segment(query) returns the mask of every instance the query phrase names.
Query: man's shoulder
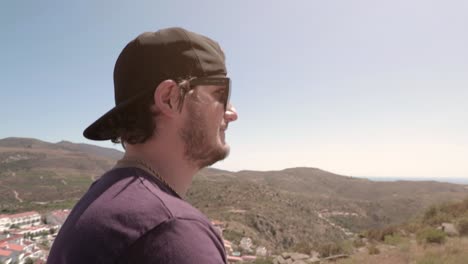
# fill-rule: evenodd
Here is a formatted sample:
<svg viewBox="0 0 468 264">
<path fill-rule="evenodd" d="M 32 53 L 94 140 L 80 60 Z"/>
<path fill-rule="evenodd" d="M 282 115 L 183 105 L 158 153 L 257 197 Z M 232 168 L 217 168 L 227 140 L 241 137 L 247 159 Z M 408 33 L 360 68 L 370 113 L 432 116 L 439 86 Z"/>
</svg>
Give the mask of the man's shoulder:
<svg viewBox="0 0 468 264">
<path fill-rule="evenodd" d="M 169 190 L 157 179 L 143 170 L 136 168 L 118 168 L 110 171 L 105 174 L 89 189 L 89 196 L 97 198 L 92 204 L 90 210 L 94 210 L 98 214 L 106 214 L 111 218 L 115 217 L 121 214 L 130 220 L 134 218 L 140 222 L 146 220 L 153 223 L 149 225 L 154 225 L 173 218 L 188 219 L 200 221 L 204 222 L 209 220 L 198 210 L 181 198 L 176 196 Z"/>
<path fill-rule="evenodd" d="M 152 229 L 135 241 L 121 257 L 122 263 L 156 263 L 175 264 L 198 263 L 215 264 L 226 263 L 226 257 L 222 239 L 209 223 L 192 218 L 173 218 Z"/>
</svg>

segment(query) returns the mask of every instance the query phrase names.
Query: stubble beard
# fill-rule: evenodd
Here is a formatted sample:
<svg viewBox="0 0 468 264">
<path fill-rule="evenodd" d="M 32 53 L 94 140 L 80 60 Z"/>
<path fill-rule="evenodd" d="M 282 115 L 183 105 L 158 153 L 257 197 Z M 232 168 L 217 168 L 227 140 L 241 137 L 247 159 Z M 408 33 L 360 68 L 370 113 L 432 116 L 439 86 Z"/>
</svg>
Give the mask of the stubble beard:
<svg viewBox="0 0 468 264">
<path fill-rule="evenodd" d="M 200 169 L 211 165 L 226 158 L 229 153 L 229 148 L 218 144 L 216 140 L 209 138 L 207 121 L 203 116 L 200 111 L 193 102 L 189 102 L 187 105 L 189 117 L 184 126 L 179 133 L 185 145 L 185 155 L 186 159 L 194 164 Z"/>
</svg>

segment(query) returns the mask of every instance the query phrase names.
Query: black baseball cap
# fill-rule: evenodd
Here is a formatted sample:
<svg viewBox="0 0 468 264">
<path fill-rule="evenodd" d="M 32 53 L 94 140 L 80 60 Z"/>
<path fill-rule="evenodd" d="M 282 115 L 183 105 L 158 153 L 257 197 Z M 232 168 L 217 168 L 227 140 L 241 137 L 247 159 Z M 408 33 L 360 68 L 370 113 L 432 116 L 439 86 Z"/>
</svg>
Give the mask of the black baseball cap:
<svg viewBox="0 0 468 264">
<path fill-rule="evenodd" d="M 118 137 L 117 133 L 120 121 L 115 117 L 119 112 L 124 111 L 128 106 L 149 95 L 163 81 L 168 79 L 177 80 L 183 78 L 195 77 L 199 78 L 208 77 L 225 77 L 227 73 L 225 65 L 225 56 L 218 43 L 207 37 L 178 27 L 164 29 L 154 32 L 144 32 L 127 44 L 120 54 L 116 62 L 114 70 L 114 83 L 115 107 L 106 113 L 84 130 L 83 135 L 87 138 L 93 140 L 107 140 Z"/>
</svg>

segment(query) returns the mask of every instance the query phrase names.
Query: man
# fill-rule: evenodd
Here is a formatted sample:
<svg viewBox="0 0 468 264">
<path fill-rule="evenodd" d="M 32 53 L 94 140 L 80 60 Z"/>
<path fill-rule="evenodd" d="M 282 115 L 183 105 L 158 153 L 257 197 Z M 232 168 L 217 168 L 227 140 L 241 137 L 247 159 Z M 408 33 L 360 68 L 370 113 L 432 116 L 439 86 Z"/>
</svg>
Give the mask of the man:
<svg viewBox="0 0 468 264">
<path fill-rule="evenodd" d="M 169 28 L 154 32 L 141 34 L 124 48 L 116 63 L 114 71 L 114 85 L 116 106 L 84 130 L 84 136 L 93 140 L 110 140 L 123 143 L 125 154 L 115 167 L 95 182 L 74 208 L 58 234 L 48 258 L 47 264 L 90 263 L 227 263 L 222 240 L 207 218 L 183 199 L 195 173 L 205 167 L 225 158 L 228 154 L 229 148 L 225 141 L 225 132 L 229 122 L 237 120 L 237 113 L 229 102 L 230 83 L 225 66 L 224 53 L 216 42 L 208 38 L 181 28 Z"/>
</svg>

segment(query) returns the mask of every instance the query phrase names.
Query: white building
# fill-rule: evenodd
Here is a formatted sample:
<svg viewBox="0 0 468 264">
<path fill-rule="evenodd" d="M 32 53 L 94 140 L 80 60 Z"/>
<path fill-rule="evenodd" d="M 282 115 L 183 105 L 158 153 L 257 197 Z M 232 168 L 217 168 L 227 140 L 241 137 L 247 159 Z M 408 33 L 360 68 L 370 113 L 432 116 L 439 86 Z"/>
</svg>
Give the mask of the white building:
<svg viewBox="0 0 468 264">
<path fill-rule="evenodd" d="M 243 250 L 251 252 L 252 250 L 251 248 L 253 244 L 251 238 L 247 237 L 243 237 L 240 242 L 240 245 L 239 245 Z"/>
<path fill-rule="evenodd" d="M 4 214 L 0 215 L 0 232 L 2 232 L 9 229 L 13 225 L 20 227 L 28 227 L 38 225 L 41 223 L 41 215 L 38 213 L 34 211 L 29 211 L 31 212 L 26 212 L 22 213 L 7 215 Z"/>
<path fill-rule="evenodd" d="M 258 246 L 260 247 L 257 247 L 256 251 L 256 255 L 258 256 L 265 257 L 267 256 L 267 252 L 268 253 L 266 248 L 262 246 Z"/>
<path fill-rule="evenodd" d="M 39 226 L 35 226 L 26 228 L 16 229 L 9 231 L 13 234 L 19 235 L 23 235 L 28 234 L 34 236 L 38 235 L 42 233 L 46 233 L 48 234 L 52 228 L 57 230 L 58 226 L 53 226 L 41 225 Z"/>
</svg>

